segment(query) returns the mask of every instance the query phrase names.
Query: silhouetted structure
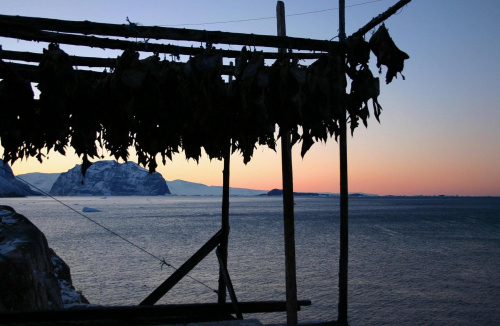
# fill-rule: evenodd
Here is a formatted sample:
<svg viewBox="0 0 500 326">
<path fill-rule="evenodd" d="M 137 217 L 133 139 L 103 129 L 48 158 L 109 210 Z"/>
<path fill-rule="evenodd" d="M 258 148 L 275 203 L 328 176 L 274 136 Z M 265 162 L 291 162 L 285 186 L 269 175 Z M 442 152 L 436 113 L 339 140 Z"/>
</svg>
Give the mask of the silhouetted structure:
<svg viewBox="0 0 500 326">
<path fill-rule="evenodd" d="M 174 277 L 180 279 L 200 260 L 220 243 L 220 287 L 219 304 L 225 303 L 225 288 L 230 285 L 224 271 L 227 263 L 227 235 L 229 231 L 229 154 L 240 150 L 245 163 L 250 161 L 256 144 L 265 145 L 274 150 L 276 125 L 281 138 L 285 221 L 285 251 L 287 270 L 287 317 L 289 324 L 297 324 L 296 311 L 300 308 L 296 298 L 291 147 L 301 141 L 303 157 L 316 141 L 327 141 L 330 137 L 340 138 L 341 160 L 346 157 L 346 125 L 348 121 L 352 134 L 361 120 L 366 127 L 369 115 L 368 100 L 372 99 L 375 118 L 379 119 L 382 106 L 378 103 L 379 83 L 367 67 L 370 49 L 378 56 L 377 66 L 388 65 L 387 84 L 401 71 L 407 55 L 396 47 L 383 26 L 368 43 L 363 39 L 363 35 L 412 0 L 403 0 L 346 39 L 344 29 L 340 29 L 341 42 L 337 42 L 288 37 L 285 32 L 284 3 L 277 1 L 278 36 L 274 36 L 142 26 L 130 22 L 122 25 L 0 15 L 0 36 L 50 43 L 42 54 L 1 50 L 0 55 L 0 104 L 3 115 L 0 120 L 0 136 L 4 150 L 4 159 L 7 163 L 30 156 L 43 160 L 45 150 L 54 150 L 63 154 L 70 145 L 82 159 L 82 174 L 91 164 L 90 159 L 98 159 L 99 147 L 108 151 L 117 159 L 127 160 L 131 146 L 136 150 L 139 163 L 153 171 L 157 168 L 156 156 L 161 156 L 163 164 L 175 154 L 183 150 L 187 159 L 199 160 L 203 149 L 209 157 L 224 161 L 223 229 L 187 262 L 183 272 Z M 342 183 L 341 190 L 342 216 L 340 273 L 339 322 L 347 324 L 347 162 L 345 158 L 341 166 Z M 117 59 L 70 56 L 59 47 L 64 44 L 124 50 Z M 203 42 L 205 47 L 189 47 L 153 42 L 152 40 Z M 216 44 L 241 45 L 242 51 L 215 49 Z M 37 82 L 41 94 L 37 101 L 33 97 L 30 82 Z M 277 48 L 279 53 L 255 51 L 255 47 Z M 4 62 L 4 60 L 38 62 L 38 66 Z M 157 295 L 162 295 L 176 282 L 171 279 Z M 299 65 L 299 58 L 316 60 L 308 66 Z M 235 66 L 223 66 L 223 58 L 235 59 Z M 154 53 L 149 58 L 139 60 L 139 52 Z M 236 78 L 226 84 L 221 75 L 230 75 Z M 351 91 L 346 93 L 347 75 L 352 81 Z M 237 301 L 232 297 L 234 311 L 240 316 Z M 145 300 L 144 304 L 154 304 L 158 298 L 155 293 L 155 299 Z M 104 72 L 87 69 L 81 67 L 105 68 Z M 265 66 L 265 60 L 275 60 L 271 66 Z M 166 54 L 178 59 L 166 60 Z M 190 56 L 182 63 L 180 56 Z M 341 0 L 341 26 L 343 8 Z"/>
</svg>

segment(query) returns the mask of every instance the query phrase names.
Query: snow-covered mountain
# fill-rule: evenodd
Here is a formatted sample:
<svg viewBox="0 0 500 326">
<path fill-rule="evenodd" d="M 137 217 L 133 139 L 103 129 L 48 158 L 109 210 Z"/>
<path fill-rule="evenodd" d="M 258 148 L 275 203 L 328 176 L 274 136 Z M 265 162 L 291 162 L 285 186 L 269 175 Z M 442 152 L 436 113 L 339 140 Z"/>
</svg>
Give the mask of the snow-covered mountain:
<svg viewBox="0 0 500 326">
<path fill-rule="evenodd" d="M 22 174 L 16 176 L 17 178 L 25 181 L 31 185 L 31 189 L 37 191 L 35 190 L 40 190 L 47 194 L 49 193 L 53 185 L 61 173 L 43 173 L 35 172 L 33 173 Z"/>
<path fill-rule="evenodd" d="M 186 181 L 180 180 L 175 180 L 171 181 L 167 181 L 170 190 L 172 195 L 185 196 L 222 196 L 222 186 L 209 186 L 199 183 L 194 183 Z M 267 193 L 267 190 L 257 190 L 242 188 L 230 188 L 230 196 L 255 196 Z"/>
<path fill-rule="evenodd" d="M 38 192 L 34 191 L 27 185 L 21 181 L 17 180 L 8 164 L 4 164 L 3 160 L 0 160 L 0 197 L 16 197 L 33 196 L 42 195 Z"/>
<path fill-rule="evenodd" d="M 129 162 L 121 164 L 115 161 L 99 161 L 94 163 L 87 171 L 84 180 L 81 173 L 81 165 L 77 165 L 67 172 L 60 174 L 50 190 L 49 194 L 56 196 L 126 196 L 130 195 L 145 196 L 150 196 L 170 194 L 167 184 L 163 177 L 157 172 L 150 174 L 149 171 L 132 162 Z"/>
<path fill-rule="evenodd" d="M 174 180 L 172 181 L 167 181 L 167 185 L 171 194 L 179 196 L 222 196 L 222 186 L 208 186 L 204 184 L 185 181 L 183 180 Z M 40 173 L 36 172 L 32 173 L 22 174 L 18 176 L 20 178 L 37 187 L 32 189 L 34 190 L 39 189 L 49 194 L 52 187 L 61 174 L 62 173 Z M 230 188 L 230 196 L 255 196 L 265 194 L 269 191 L 267 190 L 258 190 L 242 188 Z M 82 178 L 79 164 L 75 168 L 67 172 L 73 171 L 75 180 L 72 179 L 72 185 L 75 187 L 81 188 L 81 182 Z M 89 173 L 88 171 L 85 180 L 85 184 L 89 183 Z M 99 166 L 97 161 L 89 170 L 95 169 L 95 166 Z M 91 195 L 91 192 L 90 192 L 80 195 Z M 102 192 L 95 195 L 104 195 Z M 126 164 L 132 164 L 137 165 L 134 163 L 130 162 Z M 116 163 L 115 167 L 118 167 L 118 163 Z"/>
</svg>

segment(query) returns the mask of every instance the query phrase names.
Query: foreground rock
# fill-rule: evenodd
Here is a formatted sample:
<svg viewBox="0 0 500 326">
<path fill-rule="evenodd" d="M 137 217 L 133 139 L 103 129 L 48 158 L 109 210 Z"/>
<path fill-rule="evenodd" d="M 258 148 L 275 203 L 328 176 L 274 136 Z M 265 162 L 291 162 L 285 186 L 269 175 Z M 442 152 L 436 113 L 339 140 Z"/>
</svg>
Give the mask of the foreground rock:
<svg viewBox="0 0 500 326">
<path fill-rule="evenodd" d="M 42 195 L 38 192 L 34 191 L 26 184 L 16 179 L 9 165 L 0 160 L 0 197 L 16 197 L 35 196 Z"/>
<path fill-rule="evenodd" d="M 77 165 L 72 169 L 65 173 L 61 173 L 53 185 L 50 191 L 50 195 L 57 196 L 151 196 L 170 194 L 167 184 L 163 177 L 157 172 L 150 174 L 149 171 L 132 162 L 121 164 L 114 161 L 99 161 L 94 163 L 87 171 L 84 180 L 81 171 L 81 166 Z"/>
<path fill-rule="evenodd" d="M 16 213 L 10 206 L 0 206 L 0 311 L 29 311 L 68 308 L 74 306 L 88 304 L 86 298 L 75 290 L 72 283 L 69 267 L 48 245 L 45 235 L 24 216 Z"/>
</svg>

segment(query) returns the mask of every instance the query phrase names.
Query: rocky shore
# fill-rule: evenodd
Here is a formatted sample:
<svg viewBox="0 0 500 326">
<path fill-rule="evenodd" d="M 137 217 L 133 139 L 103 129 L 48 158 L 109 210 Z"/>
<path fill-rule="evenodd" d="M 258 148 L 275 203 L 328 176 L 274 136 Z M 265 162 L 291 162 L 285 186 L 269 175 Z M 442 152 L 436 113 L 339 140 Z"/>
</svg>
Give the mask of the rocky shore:
<svg viewBox="0 0 500 326">
<path fill-rule="evenodd" d="M 26 311 L 49 310 L 68 308 L 90 304 L 81 293 L 77 292 L 73 286 L 69 267 L 48 245 L 45 235 L 31 222 L 24 216 L 17 213 L 12 207 L 0 205 L 0 311 Z"/>
</svg>

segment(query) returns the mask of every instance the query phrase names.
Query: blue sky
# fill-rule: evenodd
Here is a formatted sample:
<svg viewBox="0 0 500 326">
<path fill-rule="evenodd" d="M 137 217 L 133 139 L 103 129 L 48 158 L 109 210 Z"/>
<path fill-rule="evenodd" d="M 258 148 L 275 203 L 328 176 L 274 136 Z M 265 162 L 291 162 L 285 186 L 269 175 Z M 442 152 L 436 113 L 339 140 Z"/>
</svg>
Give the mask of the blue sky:
<svg viewBox="0 0 500 326">
<path fill-rule="evenodd" d="M 384 194 L 429 194 L 500 195 L 500 94 L 500 19 L 500 2 L 495 0 L 470 1 L 458 0 L 414 0 L 385 23 L 399 48 L 411 55 L 405 63 L 404 81 L 399 77 L 389 85 L 382 85 L 379 101 L 383 107 L 380 124 L 372 117 L 367 130 L 360 126 L 349 140 L 349 166 L 350 190 Z M 23 0 L 11 1 L 0 0 L 2 14 L 126 24 L 126 19 L 145 25 L 166 25 L 197 24 L 178 27 L 235 32 L 276 35 L 275 1 L 27 1 Z M 289 36 L 329 40 L 338 35 L 338 1 L 285 1 L 287 30 Z M 295 189 L 299 191 L 325 191 L 338 192 L 338 145 L 332 140 L 325 144 L 315 144 L 304 160 L 294 151 L 294 173 Z M 260 147 L 251 162 L 245 166 L 237 154 L 232 157 L 231 186 L 264 189 L 281 188 L 280 154 Z M 222 163 L 204 159 L 199 163 L 187 162 L 181 153 L 159 170 L 167 180 L 180 179 L 214 185 L 221 185 Z M 393 0 L 346 0 L 346 31 L 349 35 L 398 1 Z M 69 169 L 79 162 L 78 158 L 53 156 L 41 165 L 33 159 L 15 163 L 12 168 L 18 174 L 29 172 L 61 172 Z M 42 52 L 44 44 L 0 38 L 0 44 L 7 50 Z M 115 52 L 77 47 L 61 46 L 68 54 L 116 57 Z M 378 72 L 373 58 L 370 63 L 373 73 Z M 198 24 L 227 21 L 240 21 L 221 24 Z"/>
</svg>

